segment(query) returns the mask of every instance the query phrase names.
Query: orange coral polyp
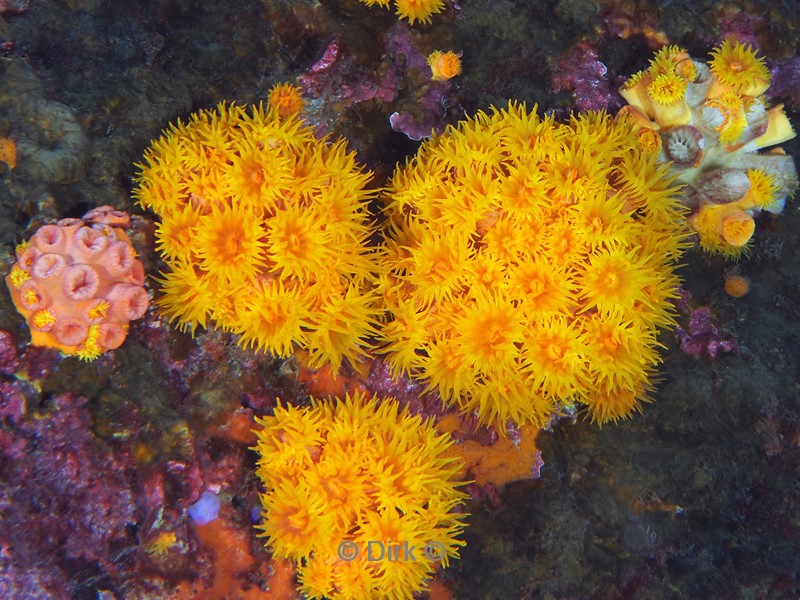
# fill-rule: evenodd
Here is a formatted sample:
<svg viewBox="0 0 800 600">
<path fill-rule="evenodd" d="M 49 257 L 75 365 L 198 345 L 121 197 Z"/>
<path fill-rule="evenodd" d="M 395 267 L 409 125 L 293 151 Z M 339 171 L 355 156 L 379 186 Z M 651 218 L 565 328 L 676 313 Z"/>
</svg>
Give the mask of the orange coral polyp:
<svg viewBox="0 0 800 600">
<path fill-rule="evenodd" d="M 130 245 L 120 241 L 113 241 L 106 244 L 108 249 L 100 255 L 98 261 L 108 272 L 113 277 L 122 277 L 133 269 L 136 262 L 134 250 Z"/>
<path fill-rule="evenodd" d="M 399 17 L 407 20 L 413 26 L 417 21 L 424 24 L 431 23 L 431 19 L 432 15 L 439 13 L 444 9 L 445 5 L 443 0 L 395 0 L 395 12 Z"/>
<path fill-rule="evenodd" d="M 730 274 L 725 276 L 724 281 L 724 291 L 733 298 L 739 298 L 744 296 L 749 293 L 750 285 L 748 278 L 735 274 Z"/>
<path fill-rule="evenodd" d="M 226 208 L 214 209 L 211 213 L 200 218 L 196 229 L 197 245 L 195 252 L 199 260 L 199 265 L 206 271 L 216 274 L 221 280 L 229 285 L 253 281 L 262 268 L 266 265 L 266 258 L 263 253 L 265 232 L 262 225 L 252 212 L 246 209 Z"/>
<path fill-rule="evenodd" d="M 42 292 L 38 284 L 33 280 L 28 280 L 18 287 L 16 298 L 24 312 L 31 312 L 39 310 L 46 307 L 49 303 L 49 299 Z"/>
<path fill-rule="evenodd" d="M 305 105 L 300 88 L 289 83 L 279 83 L 272 87 L 268 94 L 268 105 L 277 112 L 279 116 L 283 118 L 291 116 L 301 112 Z"/>
<path fill-rule="evenodd" d="M 764 61 L 749 44 L 742 43 L 733 38 L 726 38 L 720 46 L 711 51 L 711 60 L 709 66 L 712 73 L 723 85 L 737 93 L 741 93 L 750 96 L 757 96 L 764 93 L 770 85 L 770 73 Z"/>
<path fill-rule="evenodd" d="M 142 287 L 126 283 L 116 283 L 111 287 L 106 296 L 110 303 L 110 313 L 120 322 L 125 322 L 141 318 L 144 314 L 148 305 L 148 297 L 146 292 Z"/>
<path fill-rule="evenodd" d="M 31 316 L 30 325 L 32 329 L 44 332 L 50 331 L 55 323 L 56 319 L 52 312 L 46 309 L 38 311 Z"/>
<path fill-rule="evenodd" d="M 726 213 L 721 222 L 720 232 L 725 241 L 729 244 L 736 247 L 744 246 L 751 238 L 755 229 L 755 224 L 753 218 L 745 212 L 739 209 L 732 209 Z"/>
<path fill-rule="evenodd" d="M 434 51 L 427 58 L 427 62 L 431 69 L 433 81 L 444 81 L 453 78 L 461 73 L 461 59 L 455 52 L 449 51 L 448 52 Z"/>
<path fill-rule="evenodd" d="M 683 99 L 686 91 L 687 80 L 673 72 L 660 74 L 652 81 L 648 87 L 648 93 L 651 99 L 661 105 L 670 106 L 675 104 Z"/>
<path fill-rule="evenodd" d="M 107 323 L 100 324 L 99 329 L 97 343 L 102 347 L 111 350 L 118 348 L 123 343 L 127 336 L 128 326 L 117 323 Z"/>
</svg>

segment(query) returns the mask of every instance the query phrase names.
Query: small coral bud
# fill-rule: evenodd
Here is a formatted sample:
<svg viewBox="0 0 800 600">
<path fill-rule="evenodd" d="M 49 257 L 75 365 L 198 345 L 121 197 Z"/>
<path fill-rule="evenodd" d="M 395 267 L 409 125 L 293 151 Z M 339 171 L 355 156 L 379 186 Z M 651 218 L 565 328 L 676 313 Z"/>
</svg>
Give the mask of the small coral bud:
<svg viewBox="0 0 800 600">
<path fill-rule="evenodd" d="M 724 291 L 732 297 L 737 298 L 742 297 L 748 293 L 750 288 L 750 284 L 749 279 L 743 276 L 735 274 L 725 275 L 724 286 Z"/>
<path fill-rule="evenodd" d="M 303 110 L 305 102 L 302 97 L 300 88 L 289 83 L 280 83 L 272 87 L 268 95 L 268 106 L 277 111 L 279 117 L 284 118 L 297 114 Z"/>
<path fill-rule="evenodd" d="M 12 269 L 9 275 L 9 279 L 13 287 L 17 288 L 21 286 L 24 282 L 30 279 L 30 274 L 25 271 L 18 266 L 15 265 Z"/>
<path fill-rule="evenodd" d="M 97 299 L 93 305 L 88 311 L 87 315 L 89 319 L 93 320 L 98 319 L 102 319 L 106 317 L 110 304 L 107 300 Z"/>
<path fill-rule="evenodd" d="M 436 81 L 441 81 L 448 80 L 460 74 L 462 69 L 460 57 L 455 52 L 449 51 L 444 53 L 440 51 L 433 51 L 427 58 L 427 62 L 431 69 L 432 73 L 432 79 Z"/>
<path fill-rule="evenodd" d="M 47 298 L 42 292 L 38 285 L 32 280 L 28 280 L 21 285 L 19 299 L 20 303 L 25 310 L 32 311 L 39 310 L 46 307 L 47 303 Z"/>
<path fill-rule="evenodd" d="M 33 314 L 31 321 L 31 327 L 42 332 L 47 332 L 52 328 L 56 321 L 56 319 L 50 310 L 44 309 Z"/>
<path fill-rule="evenodd" d="M 177 537 L 174 531 L 162 532 L 151 542 L 146 547 L 146 552 L 151 556 L 162 556 L 168 553 L 170 549 L 174 547 L 177 543 Z"/>
<path fill-rule="evenodd" d="M 739 209 L 733 209 L 722 218 L 721 233 L 724 240 L 733 246 L 742 247 L 749 241 L 753 234 L 755 229 L 755 224 L 753 218 L 745 212 Z"/>
</svg>

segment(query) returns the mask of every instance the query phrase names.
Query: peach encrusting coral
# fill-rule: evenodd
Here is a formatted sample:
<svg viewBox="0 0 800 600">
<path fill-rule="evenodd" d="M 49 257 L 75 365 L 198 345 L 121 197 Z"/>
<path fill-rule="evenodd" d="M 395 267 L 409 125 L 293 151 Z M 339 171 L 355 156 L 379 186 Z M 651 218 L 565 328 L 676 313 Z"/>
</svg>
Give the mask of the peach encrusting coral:
<svg viewBox="0 0 800 600">
<path fill-rule="evenodd" d="M 57 348 L 66 354 L 75 355 L 85 360 L 92 360 L 104 352 L 119 347 L 126 338 L 129 322 L 142 317 L 148 308 L 149 298 L 144 286 L 144 271 L 124 230 L 107 223 L 125 223 L 119 220 L 120 212 L 104 206 L 87 214 L 83 219 L 63 219 L 57 223 L 42 226 L 29 241 L 19 245 L 16 252 L 17 260 L 6 279 L 13 301 L 30 326 L 33 345 Z M 112 221 L 100 216 L 110 214 L 112 210 L 118 218 Z"/>
</svg>

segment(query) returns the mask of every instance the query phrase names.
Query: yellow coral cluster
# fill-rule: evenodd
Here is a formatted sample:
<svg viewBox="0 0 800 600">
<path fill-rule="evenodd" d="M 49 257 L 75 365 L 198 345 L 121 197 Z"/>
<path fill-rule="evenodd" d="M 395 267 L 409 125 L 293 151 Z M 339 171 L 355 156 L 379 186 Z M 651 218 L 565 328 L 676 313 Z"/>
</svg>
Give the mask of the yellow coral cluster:
<svg viewBox="0 0 800 600">
<path fill-rule="evenodd" d="M 706 251 L 737 257 L 746 252 L 755 228 L 753 216 L 759 211 L 781 212 L 787 196 L 797 188 L 797 177 L 793 161 L 778 148 L 765 152 L 758 151 L 796 136 L 780 104 L 771 108 L 764 95 L 770 84 L 770 74 L 763 60 L 751 46 L 732 39 L 726 39 L 720 46 L 712 50 L 710 62 L 706 63 L 692 59 L 684 49 L 674 45 L 665 47 L 656 53 L 648 69 L 632 76 L 619 91 L 630 105 L 622 111 L 634 115 L 643 128 L 640 135 L 655 142 L 663 160 L 670 161 L 678 182 L 687 184 L 686 197 L 692 212 L 689 222 L 698 235 L 700 244 Z"/>
<path fill-rule="evenodd" d="M 382 330 L 385 351 L 396 372 L 410 372 L 466 410 L 476 410 L 484 423 L 544 423 L 561 406 L 586 405 L 593 420 L 601 423 L 627 416 L 645 401 L 658 358 L 657 328 L 672 323 L 671 303 L 678 282 L 673 265 L 685 244 L 684 215 L 673 184 L 654 154 L 644 150 L 629 119 L 614 120 L 602 112 L 582 114 L 561 125 L 512 102 L 507 109 L 482 112 L 426 143 L 409 163 L 396 171 L 387 194 L 389 226 L 379 290 L 392 317 Z"/>
<path fill-rule="evenodd" d="M 157 247 L 169 268 L 160 279 L 162 294 L 158 303 L 165 315 L 193 333 L 210 322 L 240 335 L 240 344 L 286 357 L 299 347 L 308 351 L 311 366 L 329 364 L 337 371 L 343 359 L 357 360 L 363 351 L 364 340 L 373 333 L 374 295 L 370 292 L 374 266 L 365 242 L 372 232 L 366 207 L 372 193 L 364 188 L 372 176 L 361 169 L 343 142 L 316 138 L 313 132 L 288 105 L 297 106 L 297 98 L 283 90 L 272 95 L 287 100 L 276 105 L 245 107 L 222 103 L 216 109 L 199 111 L 186 123 L 173 124 L 147 151 L 139 172 L 134 195 L 142 206 L 153 210 L 162 218 L 156 231 Z"/>
<path fill-rule="evenodd" d="M 395 12 L 399 18 L 408 20 L 412 25 L 417 21 L 424 24 L 431 24 L 431 16 L 440 12 L 444 9 L 445 5 L 443 0 L 395 0 Z M 376 6 L 389 7 L 391 0 L 361 0 L 362 3 L 368 6 Z"/>
<path fill-rule="evenodd" d="M 257 473 L 265 487 L 261 529 L 275 557 L 297 560 L 300 589 L 309 598 L 404 599 L 423 589 L 440 562 L 445 567 L 464 542 L 457 539 L 464 527 L 463 514 L 454 512 L 466 496 L 458 488 L 457 477 L 463 466 L 459 460 L 444 456 L 452 442 L 449 436 L 438 434 L 431 423 L 410 415 L 393 399 L 368 399 L 360 394 L 334 402 L 312 402 L 311 408 L 277 407 L 274 415 L 259 420 L 257 451 L 259 458 Z"/>
</svg>

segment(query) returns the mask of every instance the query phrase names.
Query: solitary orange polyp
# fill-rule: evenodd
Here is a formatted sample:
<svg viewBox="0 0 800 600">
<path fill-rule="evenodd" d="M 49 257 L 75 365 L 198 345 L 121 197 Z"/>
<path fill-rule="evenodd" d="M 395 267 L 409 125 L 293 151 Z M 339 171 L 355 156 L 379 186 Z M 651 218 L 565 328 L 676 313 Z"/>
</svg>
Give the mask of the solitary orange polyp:
<svg viewBox="0 0 800 600">
<path fill-rule="evenodd" d="M 754 233 L 755 225 L 753 218 L 745 212 L 739 209 L 733 209 L 723 217 L 721 225 L 721 235 L 726 242 L 734 246 L 742 246 L 748 242 Z"/>
<path fill-rule="evenodd" d="M 427 61 L 431 69 L 433 80 L 439 81 L 448 80 L 461 73 L 461 61 L 458 55 L 451 51 L 444 53 L 440 51 L 434 51 L 428 56 Z"/>
<path fill-rule="evenodd" d="M 0 161 L 6 163 L 11 171 L 15 168 L 17 159 L 17 150 L 16 143 L 13 139 L 7 138 L 0 138 Z"/>
<path fill-rule="evenodd" d="M 275 109 L 281 118 L 285 118 L 298 113 L 303 110 L 305 103 L 300 88 L 289 83 L 281 83 L 275 85 L 270 91 L 268 97 L 268 103 L 269 107 Z"/>
<path fill-rule="evenodd" d="M 744 276 L 733 274 L 725 275 L 724 286 L 724 291 L 732 297 L 739 298 L 745 295 L 749 292 L 750 284 L 748 279 Z"/>
</svg>

